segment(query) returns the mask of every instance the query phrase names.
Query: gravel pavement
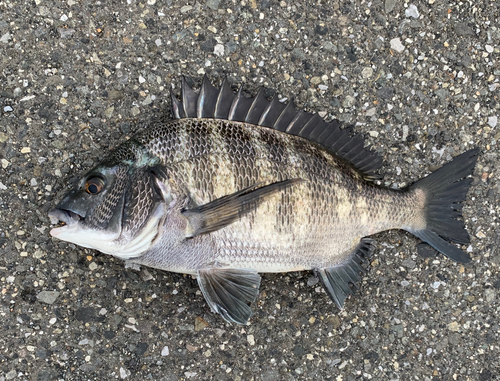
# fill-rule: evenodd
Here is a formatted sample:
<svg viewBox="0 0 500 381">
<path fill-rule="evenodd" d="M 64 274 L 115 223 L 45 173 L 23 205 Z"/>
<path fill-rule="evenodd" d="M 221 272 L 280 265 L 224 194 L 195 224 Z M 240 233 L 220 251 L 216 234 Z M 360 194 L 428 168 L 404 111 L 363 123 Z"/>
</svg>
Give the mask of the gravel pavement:
<svg viewBox="0 0 500 381">
<path fill-rule="evenodd" d="M 499 327 L 500 302 L 499 245 L 500 178 L 499 173 L 500 1 L 382 0 L 301 1 L 245 0 L 172 1 L 0 0 L 0 380 L 263 380 L 444 380 L 496 381 L 500 372 Z M 437 254 L 405 232 L 393 231 L 374 236 L 379 244 L 359 293 L 347 300 L 344 311 L 338 312 L 312 273 L 265 274 L 250 326 L 232 326 L 210 311 L 193 278 L 151 269 L 125 268 L 123 261 L 50 238 L 47 212 L 66 190 L 71 178 L 94 165 L 108 151 L 154 119 L 169 114 L 169 92 L 172 84 L 178 93 L 181 74 L 197 87 L 205 73 L 217 86 L 226 74 L 231 84 L 253 94 L 262 86 L 268 88 L 267 95 L 295 101 L 298 107 L 350 123 L 384 158 L 385 185 L 403 187 L 468 149 L 480 146 L 481 152 L 464 213 L 472 244 L 463 247 L 473 256 L 471 264 L 459 265 Z"/>
</svg>

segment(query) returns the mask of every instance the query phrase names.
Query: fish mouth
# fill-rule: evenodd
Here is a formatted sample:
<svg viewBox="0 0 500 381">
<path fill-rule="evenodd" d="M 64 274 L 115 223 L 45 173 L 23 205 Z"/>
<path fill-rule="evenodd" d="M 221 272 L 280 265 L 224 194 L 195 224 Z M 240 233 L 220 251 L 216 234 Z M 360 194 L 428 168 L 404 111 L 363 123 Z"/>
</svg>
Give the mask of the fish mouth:
<svg viewBox="0 0 500 381">
<path fill-rule="evenodd" d="M 79 223 L 85 219 L 84 217 L 77 213 L 71 210 L 54 208 L 48 212 L 48 216 L 50 219 L 52 225 L 61 225 L 51 229 L 50 234 L 54 237 L 58 237 L 60 234 L 76 227 Z"/>
</svg>

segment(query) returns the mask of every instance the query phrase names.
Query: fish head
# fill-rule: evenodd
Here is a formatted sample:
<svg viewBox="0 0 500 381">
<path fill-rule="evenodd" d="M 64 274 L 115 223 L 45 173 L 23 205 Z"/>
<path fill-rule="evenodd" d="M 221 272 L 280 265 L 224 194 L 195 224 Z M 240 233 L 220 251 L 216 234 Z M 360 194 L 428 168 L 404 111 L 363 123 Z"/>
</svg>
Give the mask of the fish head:
<svg viewBox="0 0 500 381">
<path fill-rule="evenodd" d="M 160 234 L 167 210 L 171 202 L 170 191 L 159 178 L 157 167 L 154 161 L 143 154 L 123 156 L 124 147 L 121 148 L 76 181 L 72 188 L 48 215 L 52 223 L 56 224 L 60 222 L 62 226 L 55 227 L 49 232 L 53 237 L 85 247 L 90 248 L 125 259 L 130 259 L 139 256 L 150 248 L 154 241 Z"/>
</svg>

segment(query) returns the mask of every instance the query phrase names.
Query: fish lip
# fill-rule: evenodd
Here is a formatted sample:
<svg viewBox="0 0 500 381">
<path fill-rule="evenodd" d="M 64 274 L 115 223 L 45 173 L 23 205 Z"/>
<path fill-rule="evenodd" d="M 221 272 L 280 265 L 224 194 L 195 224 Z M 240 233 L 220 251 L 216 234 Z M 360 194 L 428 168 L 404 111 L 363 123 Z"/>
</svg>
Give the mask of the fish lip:
<svg viewBox="0 0 500 381">
<path fill-rule="evenodd" d="M 66 209 L 54 208 L 48 212 L 48 216 L 51 220 L 51 224 L 55 225 L 61 222 L 63 222 L 65 225 L 53 228 L 49 233 L 53 236 L 58 236 L 63 232 L 69 229 L 76 227 L 76 225 L 85 219 L 84 217 L 77 213 L 71 210 Z"/>
<path fill-rule="evenodd" d="M 55 208 L 48 212 L 48 217 L 52 220 L 50 221 L 54 223 L 62 222 L 66 223 L 68 225 L 72 225 L 84 219 L 84 217 L 77 213 L 73 211 L 67 209 L 63 209 Z"/>
</svg>

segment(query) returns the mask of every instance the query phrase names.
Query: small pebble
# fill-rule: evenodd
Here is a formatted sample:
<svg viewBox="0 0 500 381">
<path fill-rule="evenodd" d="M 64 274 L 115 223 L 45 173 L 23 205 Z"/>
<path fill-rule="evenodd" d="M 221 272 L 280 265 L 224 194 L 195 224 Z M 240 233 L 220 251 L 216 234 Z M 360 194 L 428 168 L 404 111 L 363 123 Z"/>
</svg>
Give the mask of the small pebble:
<svg viewBox="0 0 500 381">
<path fill-rule="evenodd" d="M 448 329 L 453 332 L 455 332 L 459 331 L 460 325 L 455 321 L 448 324 Z"/>
<path fill-rule="evenodd" d="M 396 3 L 397 5 L 397 0 L 385 0 L 385 12 L 388 13 L 392 12 L 394 10 Z"/>
<path fill-rule="evenodd" d="M 495 301 L 496 297 L 496 290 L 492 288 L 489 288 L 485 290 L 485 298 L 488 303 L 492 303 Z"/>
<path fill-rule="evenodd" d="M 206 5 L 210 8 L 214 10 L 217 10 L 219 6 L 220 2 L 220 0 L 207 0 L 206 3 Z"/>
<path fill-rule="evenodd" d="M 373 69 L 370 67 L 365 67 L 362 71 L 361 73 L 363 78 L 370 78 L 373 74 Z"/>
<path fill-rule="evenodd" d="M 321 77 L 317 76 L 311 78 L 311 84 L 316 85 L 317 85 L 322 82 Z"/>
<path fill-rule="evenodd" d="M 125 369 L 122 367 L 121 366 L 119 371 L 120 373 L 120 378 L 124 379 L 128 377 L 131 373 L 129 370 Z"/>
<path fill-rule="evenodd" d="M 186 344 L 186 349 L 190 352 L 194 352 L 198 350 L 198 347 L 196 347 L 190 344 Z"/>
<path fill-rule="evenodd" d="M 400 38 L 395 38 L 390 41 L 391 50 L 392 49 L 399 53 L 403 52 L 405 49 L 404 45 L 401 42 Z"/>
<path fill-rule="evenodd" d="M 4 112 L 12 112 L 13 110 L 14 109 L 10 106 L 5 106 L 4 108 Z"/>
<path fill-rule="evenodd" d="M 253 346 L 254 344 L 255 346 L 255 340 L 253 335 L 247 335 L 247 340 L 249 344 Z"/>
<path fill-rule="evenodd" d="M 441 284 L 441 282 L 437 281 L 433 283 L 432 282 L 431 287 L 434 289 L 438 289 Z"/>
<path fill-rule="evenodd" d="M 105 115 L 107 118 L 111 118 L 113 114 L 114 110 L 114 107 L 110 107 L 105 110 Z"/>
<path fill-rule="evenodd" d="M 40 301 L 46 303 L 50 305 L 54 303 L 57 298 L 60 294 L 60 292 L 54 291 L 42 291 L 35 297 Z"/>
<path fill-rule="evenodd" d="M 8 42 L 11 38 L 10 32 L 9 34 L 8 32 L 4 34 L 0 37 L 0 42 L 4 43 L 8 43 Z"/>
<path fill-rule="evenodd" d="M 405 16 L 407 17 L 411 17 L 416 19 L 419 18 L 419 12 L 417 8 L 414 4 L 410 4 L 408 8 L 405 11 Z"/>
<path fill-rule="evenodd" d="M 216 44 L 214 48 L 214 54 L 220 57 L 224 55 L 224 45 L 220 44 Z"/>
<path fill-rule="evenodd" d="M 196 317 L 195 319 L 195 323 L 194 325 L 195 331 L 200 331 L 208 327 L 208 323 L 203 319 L 200 317 Z"/>
<path fill-rule="evenodd" d="M 163 348 L 161 352 L 161 356 L 168 356 L 169 354 L 169 350 L 168 346 L 167 346 L 163 347 Z"/>
<path fill-rule="evenodd" d="M 488 117 L 488 125 L 493 128 L 496 127 L 497 123 L 497 118 L 498 120 L 497 116 L 490 116 L 492 117 Z"/>
</svg>

